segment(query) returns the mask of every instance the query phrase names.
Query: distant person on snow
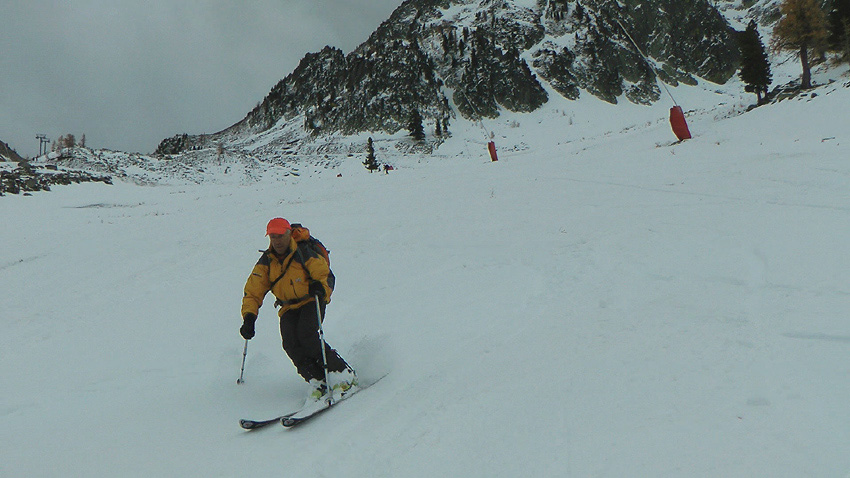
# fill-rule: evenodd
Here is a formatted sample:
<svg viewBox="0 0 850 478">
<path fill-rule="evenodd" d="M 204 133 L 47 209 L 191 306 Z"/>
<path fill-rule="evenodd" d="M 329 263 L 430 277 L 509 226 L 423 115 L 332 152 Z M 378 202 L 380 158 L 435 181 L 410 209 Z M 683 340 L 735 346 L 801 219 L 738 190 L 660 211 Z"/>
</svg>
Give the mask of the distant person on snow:
<svg viewBox="0 0 850 478">
<path fill-rule="evenodd" d="M 333 290 L 335 280 L 327 260 L 313 249 L 308 242 L 298 242 L 293 236 L 293 228 L 285 218 L 273 218 L 267 225 L 267 235 L 270 240 L 270 246 L 262 255 L 253 269 L 245 285 L 241 311 L 243 322 L 239 333 L 247 340 L 255 336 L 255 322 L 264 298 L 270 290 L 277 299 L 275 306 L 279 306 L 280 330 L 284 349 L 299 373 L 312 387 L 310 398 L 320 400 L 327 392 L 319 332 L 319 321 L 315 299 L 318 298 L 322 317 Z M 325 343 L 329 382 L 334 392 L 344 392 L 357 385 L 357 379 L 354 372 L 335 350 Z"/>
</svg>

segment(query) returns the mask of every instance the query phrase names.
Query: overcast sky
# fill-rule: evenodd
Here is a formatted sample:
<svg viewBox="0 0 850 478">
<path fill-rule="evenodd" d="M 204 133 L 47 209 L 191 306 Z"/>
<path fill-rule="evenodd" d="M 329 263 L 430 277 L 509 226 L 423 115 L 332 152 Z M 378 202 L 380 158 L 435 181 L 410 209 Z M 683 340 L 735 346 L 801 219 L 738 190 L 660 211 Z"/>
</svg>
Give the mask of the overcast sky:
<svg viewBox="0 0 850 478">
<path fill-rule="evenodd" d="M 52 140 L 63 134 L 86 135 L 87 147 L 151 153 L 162 139 L 180 133 L 196 134 L 217 132 L 242 119 L 267 94 L 274 85 L 292 71 L 304 55 L 330 45 L 349 52 L 365 40 L 403 0 L 146 0 L 0 0 L 0 138 L 23 156 L 34 156 L 38 151 L 37 133 L 44 133 Z"/>
</svg>

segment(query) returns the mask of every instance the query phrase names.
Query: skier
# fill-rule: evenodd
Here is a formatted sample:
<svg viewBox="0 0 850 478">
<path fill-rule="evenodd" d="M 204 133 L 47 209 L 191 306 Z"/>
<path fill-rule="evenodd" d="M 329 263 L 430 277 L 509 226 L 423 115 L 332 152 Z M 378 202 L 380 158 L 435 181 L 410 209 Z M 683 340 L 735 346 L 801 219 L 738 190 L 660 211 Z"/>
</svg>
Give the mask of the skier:
<svg viewBox="0 0 850 478">
<path fill-rule="evenodd" d="M 298 372 L 312 387 L 308 400 L 321 400 L 328 390 L 325 380 L 321 343 L 315 298 L 318 298 L 322 319 L 332 293 L 335 279 L 327 261 L 305 242 L 296 242 L 292 235 L 292 226 L 285 218 L 273 218 L 267 225 L 267 235 L 270 240 L 270 246 L 262 255 L 253 269 L 245 285 L 241 311 L 243 322 L 239 332 L 246 341 L 254 337 L 257 314 L 267 293 L 271 291 L 277 299 L 274 306 L 280 306 L 279 315 L 283 348 L 295 366 Z M 353 370 L 334 349 L 325 343 L 328 376 L 333 392 L 344 393 L 357 384 L 357 378 Z"/>
</svg>

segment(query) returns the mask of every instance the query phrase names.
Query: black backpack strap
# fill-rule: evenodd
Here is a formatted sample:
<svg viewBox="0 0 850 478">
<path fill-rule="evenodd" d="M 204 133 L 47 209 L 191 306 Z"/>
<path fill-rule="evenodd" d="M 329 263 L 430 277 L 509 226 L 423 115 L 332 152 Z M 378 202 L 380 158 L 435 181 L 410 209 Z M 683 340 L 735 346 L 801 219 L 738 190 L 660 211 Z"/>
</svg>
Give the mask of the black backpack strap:
<svg viewBox="0 0 850 478">
<path fill-rule="evenodd" d="M 293 254 L 289 259 L 283 266 L 280 276 L 270 282 L 269 290 L 270 292 L 273 288 L 284 276 L 295 255 Z M 270 251 L 262 251 L 264 255 L 270 254 Z M 271 262 L 269 258 L 269 263 Z"/>
<path fill-rule="evenodd" d="M 296 249 L 282 269 L 281 275 L 270 283 L 269 291 L 271 291 L 276 283 L 280 281 L 284 276 L 288 268 L 297 255 L 299 263 L 304 266 L 304 271 L 307 275 L 308 281 L 313 281 L 313 280 L 306 266 L 306 260 L 299 246 L 301 244 L 296 244 Z M 274 305 L 277 307 L 289 304 L 292 304 L 300 302 L 311 296 L 306 296 L 304 297 L 295 299 L 288 301 L 283 301 L 279 299 L 276 300 Z M 329 283 L 332 290 L 333 275 L 331 271 L 329 274 Z M 270 251 L 263 251 L 266 255 Z"/>
</svg>

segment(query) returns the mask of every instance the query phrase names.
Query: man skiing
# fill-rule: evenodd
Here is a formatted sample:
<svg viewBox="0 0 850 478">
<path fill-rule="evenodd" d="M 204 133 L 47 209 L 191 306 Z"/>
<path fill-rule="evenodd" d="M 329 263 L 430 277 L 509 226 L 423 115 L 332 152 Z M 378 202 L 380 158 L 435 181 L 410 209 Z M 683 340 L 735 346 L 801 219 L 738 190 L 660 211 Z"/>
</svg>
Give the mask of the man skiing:
<svg viewBox="0 0 850 478">
<path fill-rule="evenodd" d="M 327 393 L 320 335 L 318 312 L 324 318 L 326 305 L 330 300 L 335 280 L 327 260 L 319 254 L 305 242 L 297 242 L 293 237 L 291 224 L 284 218 L 275 218 L 269 221 L 266 234 L 270 240 L 270 246 L 262 255 L 253 269 L 245 285 L 241 311 L 243 322 L 239 332 L 246 341 L 254 337 L 257 315 L 264 298 L 270 290 L 277 299 L 275 306 L 280 305 L 279 316 L 283 348 L 295 366 L 298 372 L 312 387 L 310 398 L 318 401 Z M 328 378 L 333 391 L 342 393 L 357 385 L 357 379 L 354 372 L 335 350 L 325 343 Z M 317 312 L 316 298 L 320 303 Z"/>
</svg>

